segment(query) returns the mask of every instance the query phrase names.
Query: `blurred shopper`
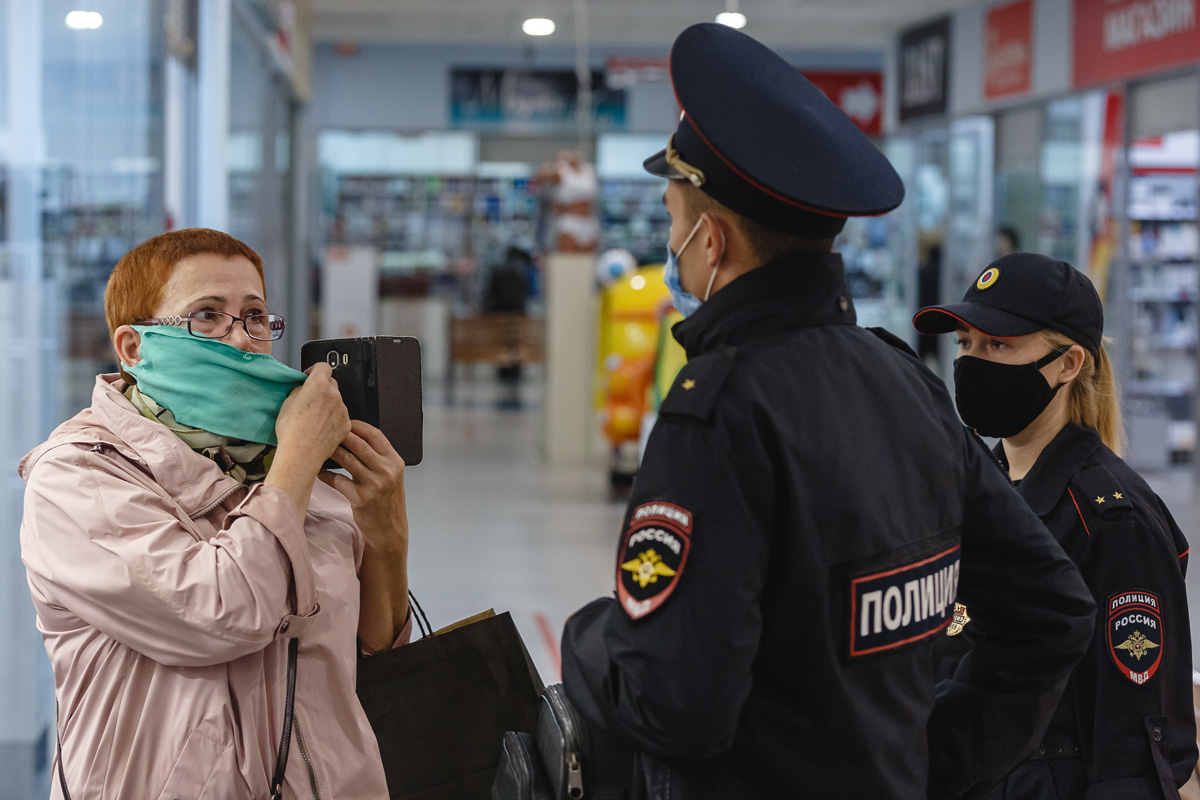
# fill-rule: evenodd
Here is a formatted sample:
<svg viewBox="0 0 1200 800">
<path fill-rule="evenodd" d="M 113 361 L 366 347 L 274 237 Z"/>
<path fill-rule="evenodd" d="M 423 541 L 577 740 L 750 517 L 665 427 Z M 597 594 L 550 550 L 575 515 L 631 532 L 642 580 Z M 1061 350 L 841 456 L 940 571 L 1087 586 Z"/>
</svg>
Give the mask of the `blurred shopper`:
<svg viewBox="0 0 1200 800">
<path fill-rule="evenodd" d="M 90 407 L 62 425 L 19 465 L 27 488 L 20 542 L 37 618 L 55 675 L 60 749 L 53 780 L 53 797 L 279 797 L 386 798 L 387 790 L 376 741 L 354 692 L 358 656 L 408 641 L 407 528 L 402 462 L 377 429 L 349 419 L 327 365 L 319 363 L 306 377 L 269 356 L 285 320 L 267 310 L 261 258 L 249 247 L 222 232 L 194 228 L 155 236 L 123 256 L 110 277 L 105 296 L 107 322 L 122 372 L 98 376 Z M 330 454 L 350 475 L 319 471 Z"/>
<path fill-rule="evenodd" d="M 1001 438 L 992 452 L 1001 468 L 1078 566 L 1099 608 L 1089 652 L 1073 673 L 1043 741 L 989 798 L 1018 800 L 1115 798 L 1138 800 L 1175 798 L 1197 761 L 1192 697 L 1190 627 L 1185 584 L 1188 544 L 1163 502 L 1119 456 L 1122 427 L 1113 372 L 1102 342 L 1103 308 L 1089 279 L 1065 262 L 1032 253 L 1014 253 L 992 262 L 959 303 L 920 309 L 913 321 L 926 334 L 955 332 L 959 340 L 954 383 L 961 418 L 981 435 Z M 958 641 L 972 649 L 978 637 L 975 607 L 968 603 L 956 612 Z"/>
<path fill-rule="evenodd" d="M 671 76 L 685 113 L 665 150 L 647 159 L 647 171 L 669 179 L 664 198 L 672 223 L 665 280 L 684 319 L 672 331 L 690 357 L 663 402 L 632 492 L 615 563 L 616 595 L 584 606 L 565 625 L 562 673 L 567 694 L 585 718 L 638 751 L 641 778 L 651 798 L 905 798 L 957 796 L 999 781 L 1037 741 L 1092 630 L 1094 605 L 1072 562 L 960 424 L 944 386 L 896 337 L 857 327 L 840 257 L 829 250 L 849 215 L 882 214 L 901 203 L 904 187 L 892 167 L 866 136 L 795 68 L 749 37 L 721 24 L 699 24 L 682 32 L 671 51 Z M 935 695 L 934 641 L 951 621 L 956 586 L 988 618 L 979 656 Z"/>
<path fill-rule="evenodd" d="M 997 230 L 995 240 L 995 250 L 997 258 L 1014 253 L 1020 250 L 1020 238 L 1018 232 L 1014 227 L 1007 225 L 1002 225 Z"/>
<path fill-rule="evenodd" d="M 493 266 L 489 272 L 482 305 L 485 312 L 525 315 L 530 291 L 530 277 L 534 267 L 531 254 L 513 244 L 507 248 L 504 260 Z M 514 391 L 522 376 L 522 364 L 516 363 L 499 365 L 496 371 L 497 377 L 501 384 Z M 518 399 L 514 395 L 507 399 L 512 401 Z"/>
</svg>

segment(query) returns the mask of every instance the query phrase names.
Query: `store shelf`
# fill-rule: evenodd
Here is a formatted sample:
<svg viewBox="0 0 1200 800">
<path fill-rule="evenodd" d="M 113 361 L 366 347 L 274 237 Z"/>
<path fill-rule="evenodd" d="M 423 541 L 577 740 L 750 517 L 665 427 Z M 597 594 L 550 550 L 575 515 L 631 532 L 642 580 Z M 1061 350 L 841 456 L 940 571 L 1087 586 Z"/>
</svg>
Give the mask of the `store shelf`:
<svg viewBox="0 0 1200 800">
<path fill-rule="evenodd" d="M 1134 173 L 1129 176 L 1128 232 L 1128 284 L 1130 352 L 1132 359 L 1123 389 L 1127 414 L 1144 441 L 1140 443 L 1145 457 L 1164 462 L 1194 448 L 1194 396 L 1200 327 L 1197 320 L 1197 304 L 1200 299 L 1200 232 L 1197 225 L 1197 181 L 1195 173 Z"/>
</svg>

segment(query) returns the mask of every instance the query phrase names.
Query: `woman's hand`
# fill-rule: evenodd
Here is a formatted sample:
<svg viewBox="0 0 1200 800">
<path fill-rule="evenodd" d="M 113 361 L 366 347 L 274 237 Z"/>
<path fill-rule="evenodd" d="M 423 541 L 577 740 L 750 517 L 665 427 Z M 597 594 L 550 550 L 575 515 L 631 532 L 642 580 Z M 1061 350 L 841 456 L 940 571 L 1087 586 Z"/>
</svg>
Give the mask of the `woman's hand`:
<svg viewBox="0 0 1200 800">
<path fill-rule="evenodd" d="M 362 421 L 352 420 L 348 433 L 333 453 L 333 459 L 349 473 L 349 477 L 333 472 L 322 472 L 318 478 L 349 499 L 355 521 L 363 534 L 365 547 L 360 573 L 361 599 L 359 637 L 371 651 L 389 649 L 404 625 L 408 613 L 407 582 L 408 529 L 404 481 L 404 462 L 380 430 Z"/>
<path fill-rule="evenodd" d="M 284 402 L 276 421 L 275 430 L 280 449 L 290 449 L 294 445 L 299 445 L 298 449 L 308 453 L 319 468 L 351 430 L 349 417 L 330 367 L 321 361 L 305 371 L 308 377 L 303 384 L 292 391 Z"/>
<path fill-rule="evenodd" d="M 275 425 L 278 446 L 270 469 L 264 483 L 280 489 L 290 496 L 302 516 L 306 513 L 313 484 L 324 462 L 350 431 L 350 421 L 329 366 L 322 362 L 309 368 L 305 382 L 291 392 L 283 403 Z"/>
</svg>

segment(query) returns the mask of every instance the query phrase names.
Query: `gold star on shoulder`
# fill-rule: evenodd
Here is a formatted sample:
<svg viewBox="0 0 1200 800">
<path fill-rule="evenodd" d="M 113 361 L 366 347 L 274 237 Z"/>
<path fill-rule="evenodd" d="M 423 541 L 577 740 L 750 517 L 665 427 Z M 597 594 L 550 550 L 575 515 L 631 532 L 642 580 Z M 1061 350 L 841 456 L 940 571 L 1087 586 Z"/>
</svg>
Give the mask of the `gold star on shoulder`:
<svg viewBox="0 0 1200 800">
<path fill-rule="evenodd" d="M 1118 492 L 1113 494 L 1113 498 L 1116 500 L 1122 500 L 1123 498 L 1123 494 Z"/>
<path fill-rule="evenodd" d="M 1098 504 L 1103 504 L 1105 501 L 1105 497 L 1101 496 L 1098 496 L 1095 501 Z"/>
<path fill-rule="evenodd" d="M 686 379 L 681 385 L 685 391 L 690 390 L 695 387 L 696 381 L 692 379 Z"/>
</svg>

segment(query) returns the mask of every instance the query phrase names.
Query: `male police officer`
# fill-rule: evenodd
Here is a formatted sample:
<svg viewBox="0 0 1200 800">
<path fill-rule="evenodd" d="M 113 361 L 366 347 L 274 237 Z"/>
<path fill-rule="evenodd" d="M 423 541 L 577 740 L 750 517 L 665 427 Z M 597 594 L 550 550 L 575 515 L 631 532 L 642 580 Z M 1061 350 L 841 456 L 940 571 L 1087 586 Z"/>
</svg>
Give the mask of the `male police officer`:
<svg viewBox="0 0 1200 800">
<path fill-rule="evenodd" d="M 645 162 L 649 172 L 669 179 L 664 200 L 672 219 L 667 279 L 684 320 L 672 331 L 690 357 L 662 405 L 626 514 L 615 570 L 617 597 L 594 601 L 568 620 L 562 645 L 566 693 L 589 721 L 640 751 L 645 786 L 653 798 L 908 798 L 969 795 L 996 781 L 1035 746 L 1069 674 L 1088 644 L 1095 607 L 1075 567 L 959 422 L 943 384 L 894 338 L 857 327 L 840 257 L 828 251 L 847 216 L 882 214 L 901 203 L 904 188 L 891 166 L 849 119 L 794 69 L 758 42 L 725 26 L 701 23 L 682 32 L 671 51 L 671 77 L 684 114 L 666 149 Z M 957 586 L 981 640 L 955 676 L 934 690 L 931 640 L 951 623 Z"/>
</svg>

